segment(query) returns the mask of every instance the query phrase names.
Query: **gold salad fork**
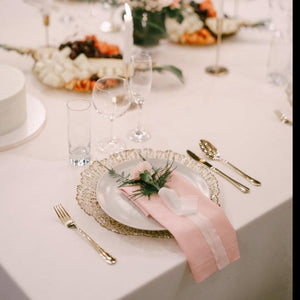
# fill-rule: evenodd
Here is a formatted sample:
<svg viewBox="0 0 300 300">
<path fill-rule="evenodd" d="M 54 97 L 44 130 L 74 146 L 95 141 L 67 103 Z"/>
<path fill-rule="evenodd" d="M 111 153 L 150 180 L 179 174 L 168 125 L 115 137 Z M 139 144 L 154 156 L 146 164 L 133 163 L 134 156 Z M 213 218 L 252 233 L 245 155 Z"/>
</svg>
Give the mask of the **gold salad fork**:
<svg viewBox="0 0 300 300">
<path fill-rule="evenodd" d="M 65 227 L 77 229 L 78 232 L 90 242 L 90 243 L 103 258 L 108 264 L 115 264 L 117 259 L 113 257 L 97 244 L 90 236 L 77 226 L 73 219 L 70 216 L 63 206 L 59 204 L 53 207 L 58 217 Z"/>
</svg>

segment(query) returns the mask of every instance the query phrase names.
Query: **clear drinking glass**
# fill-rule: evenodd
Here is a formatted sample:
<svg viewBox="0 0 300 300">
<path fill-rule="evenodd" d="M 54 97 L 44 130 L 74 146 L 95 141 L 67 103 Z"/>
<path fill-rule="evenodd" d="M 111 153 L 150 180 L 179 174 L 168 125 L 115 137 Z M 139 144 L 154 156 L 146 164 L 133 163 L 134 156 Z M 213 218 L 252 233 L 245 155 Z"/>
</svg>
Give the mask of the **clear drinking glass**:
<svg viewBox="0 0 300 300">
<path fill-rule="evenodd" d="M 135 101 L 139 109 L 139 118 L 138 122 L 137 127 L 132 130 L 131 131 L 128 136 L 129 139 L 136 142 L 141 142 L 149 140 L 151 136 L 150 133 L 145 130 L 142 123 L 143 119 L 142 110 L 145 100 L 151 91 L 152 81 L 152 59 L 150 55 L 144 52 L 139 53 L 131 57 L 131 63 L 130 86 L 131 92 L 133 97 L 133 101 Z"/>
<path fill-rule="evenodd" d="M 126 146 L 124 140 L 114 137 L 113 124 L 114 120 L 119 117 L 123 115 L 128 109 L 131 103 L 131 95 L 128 80 L 124 78 L 116 76 L 108 76 L 97 80 L 94 86 L 92 96 L 92 101 L 93 105 L 96 110 L 101 116 L 110 120 L 110 136 L 102 140 L 97 143 L 98 150 L 109 154 L 123 150 Z"/>
<path fill-rule="evenodd" d="M 267 73 L 268 81 L 273 84 L 278 85 L 286 85 L 288 81 L 291 70 L 291 43 L 288 36 L 284 35 L 281 31 L 275 31 L 272 38 L 269 51 L 267 67 Z"/>
<path fill-rule="evenodd" d="M 70 163 L 75 166 L 84 166 L 90 162 L 91 135 L 90 128 L 90 108 L 91 104 L 89 100 L 80 98 L 70 99 L 67 103 L 68 123 L 68 137 L 69 157 Z"/>
</svg>

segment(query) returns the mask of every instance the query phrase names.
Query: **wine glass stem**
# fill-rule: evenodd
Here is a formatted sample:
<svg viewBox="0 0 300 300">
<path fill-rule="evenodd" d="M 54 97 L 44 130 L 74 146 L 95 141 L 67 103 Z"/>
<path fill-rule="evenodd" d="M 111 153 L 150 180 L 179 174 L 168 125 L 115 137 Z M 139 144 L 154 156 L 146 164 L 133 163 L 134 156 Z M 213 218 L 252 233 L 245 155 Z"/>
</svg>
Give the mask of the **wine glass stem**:
<svg viewBox="0 0 300 300">
<path fill-rule="evenodd" d="M 114 6 L 111 6 L 110 9 L 109 17 L 109 21 L 112 25 L 114 22 L 114 18 L 115 12 L 116 10 Z"/>
<path fill-rule="evenodd" d="M 114 132 L 114 121 L 113 123 L 114 119 L 112 118 L 110 118 L 110 141 L 113 141 L 115 139 Z"/>
<path fill-rule="evenodd" d="M 137 129 L 139 131 L 141 131 L 143 127 L 143 102 L 139 102 L 141 103 L 138 103 L 139 111 L 139 116 L 138 120 Z"/>
<path fill-rule="evenodd" d="M 216 60 L 215 67 L 217 71 L 219 67 L 220 50 L 221 44 L 222 27 L 223 18 L 222 20 L 222 18 L 218 18 L 217 21 L 217 39 L 216 56 Z"/>
</svg>

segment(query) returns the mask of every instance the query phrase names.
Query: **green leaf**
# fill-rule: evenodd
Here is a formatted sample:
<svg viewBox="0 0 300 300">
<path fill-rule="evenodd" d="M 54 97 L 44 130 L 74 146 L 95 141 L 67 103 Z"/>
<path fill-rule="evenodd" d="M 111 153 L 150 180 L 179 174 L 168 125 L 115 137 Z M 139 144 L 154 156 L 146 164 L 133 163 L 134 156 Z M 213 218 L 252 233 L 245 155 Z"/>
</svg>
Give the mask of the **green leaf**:
<svg viewBox="0 0 300 300">
<path fill-rule="evenodd" d="M 176 67 L 172 65 L 163 65 L 161 66 L 154 66 L 153 69 L 155 71 L 160 72 L 160 73 L 164 71 L 168 71 L 172 73 L 183 83 L 184 83 L 184 80 L 182 71 Z"/>
<path fill-rule="evenodd" d="M 130 199 L 136 199 L 142 196 L 147 196 L 149 199 L 152 194 L 157 194 L 160 188 L 164 186 L 167 182 L 170 177 L 174 169 L 172 166 L 174 161 L 171 162 L 167 161 L 166 165 L 163 167 L 156 168 L 152 166 L 153 174 L 146 170 L 139 174 L 139 180 L 130 179 L 130 174 L 126 175 L 124 171 L 119 174 L 112 168 L 110 169 L 106 167 L 109 171 L 109 175 L 115 178 L 119 188 L 126 186 L 137 186 L 137 189 L 132 192 Z M 143 156 L 139 156 L 144 160 Z"/>
</svg>

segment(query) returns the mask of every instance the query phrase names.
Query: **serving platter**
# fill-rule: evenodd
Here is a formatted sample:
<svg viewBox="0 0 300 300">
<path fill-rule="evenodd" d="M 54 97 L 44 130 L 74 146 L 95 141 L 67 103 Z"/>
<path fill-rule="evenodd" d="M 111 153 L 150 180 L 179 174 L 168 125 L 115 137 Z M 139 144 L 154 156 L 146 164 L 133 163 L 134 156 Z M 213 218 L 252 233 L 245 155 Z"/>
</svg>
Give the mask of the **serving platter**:
<svg viewBox="0 0 300 300">
<path fill-rule="evenodd" d="M 79 92 L 92 92 L 94 85 L 98 79 L 107 76 L 113 76 L 128 77 L 128 66 L 124 64 L 123 57 L 118 45 L 108 43 L 103 41 L 99 41 L 95 35 L 86 35 L 83 39 L 67 42 L 56 47 L 41 47 L 36 49 L 30 48 L 13 46 L 0 43 L 0 48 L 9 51 L 14 51 L 23 55 L 29 55 L 35 60 L 32 70 L 33 73 L 40 82 L 49 87 L 59 89 L 64 89 Z M 184 81 L 182 71 L 173 65 L 160 65 L 153 61 L 153 71 L 161 72 L 165 71 L 173 73 L 182 83 Z"/>
<path fill-rule="evenodd" d="M 165 25 L 168 38 L 171 42 L 182 45 L 198 45 L 203 46 L 216 44 L 219 29 L 222 39 L 236 35 L 242 27 L 262 27 L 266 25 L 267 21 L 265 20 L 253 21 L 236 18 L 225 15 L 221 18 L 218 16 L 211 0 L 204 0 L 199 3 L 194 1 L 188 2 L 182 11 L 183 20 L 180 22 L 174 18 L 166 18 Z"/>
</svg>

